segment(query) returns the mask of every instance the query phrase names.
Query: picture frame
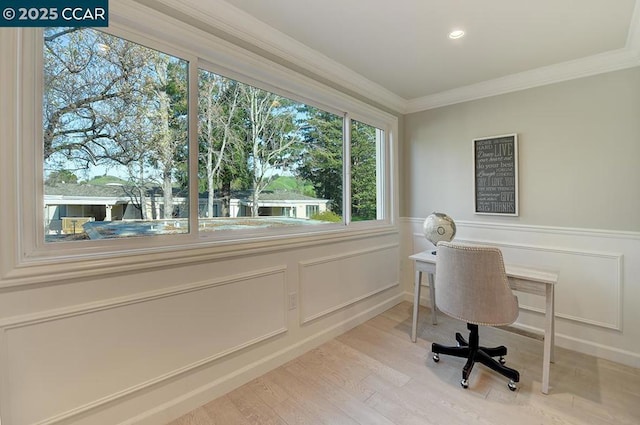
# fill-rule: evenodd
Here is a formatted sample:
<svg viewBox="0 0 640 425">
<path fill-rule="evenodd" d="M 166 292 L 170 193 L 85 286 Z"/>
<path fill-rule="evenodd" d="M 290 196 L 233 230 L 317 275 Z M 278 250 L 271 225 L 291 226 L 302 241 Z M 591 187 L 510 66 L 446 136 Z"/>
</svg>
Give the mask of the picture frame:
<svg viewBox="0 0 640 425">
<path fill-rule="evenodd" d="M 518 137 L 517 133 L 507 134 L 473 139 L 472 143 L 473 151 L 474 208 L 474 214 L 482 215 L 519 216 L 518 171 Z"/>
</svg>

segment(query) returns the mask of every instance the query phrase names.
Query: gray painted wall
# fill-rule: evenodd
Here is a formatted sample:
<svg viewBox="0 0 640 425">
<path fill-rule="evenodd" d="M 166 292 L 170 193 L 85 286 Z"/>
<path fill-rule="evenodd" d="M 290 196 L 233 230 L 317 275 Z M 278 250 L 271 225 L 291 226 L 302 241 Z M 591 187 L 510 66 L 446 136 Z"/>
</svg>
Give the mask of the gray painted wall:
<svg viewBox="0 0 640 425">
<path fill-rule="evenodd" d="M 505 223 L 629 231 L 640 231 L 640 67 L 628 69 L 411 114 L 404 116 L 401 176 L 401 217 L 424 217 L 433 211 L 446 212 L 456 220 L 498 221 Z M 519 138 L 519 217 L 480 216 L 473 213 L 472 139 L 516 132 Z"/>
</svg>

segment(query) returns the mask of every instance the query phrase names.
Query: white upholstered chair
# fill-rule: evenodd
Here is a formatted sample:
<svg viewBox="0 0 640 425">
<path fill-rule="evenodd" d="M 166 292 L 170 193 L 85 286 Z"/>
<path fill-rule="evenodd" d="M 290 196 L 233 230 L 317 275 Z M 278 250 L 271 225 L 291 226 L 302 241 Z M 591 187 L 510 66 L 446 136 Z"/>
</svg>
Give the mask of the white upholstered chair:
<svg viewBox="0 0 640 425">
<path fill-rule="evenodd" d="M 447 242 L 438 242 L 435 282 L 436 304 L 440 310 L 450 316 L 466 322 L 470 332 L 468 343 L 460 333 L 456 333 L 457 346 L 446 346 L 436 343 L 432 343 L 433 360 L 438 362 L 441 354 L 467 358 L 467 362 L 463 368 L 461 385 L 466 389 L 469 384 L 469 376 L 475 363 L 479 362 L 510 379 L 508 386 L 512 390 L 516 390 L 516 384 L 519 380 L 519 372 L 504 365 L 507 348 L 503 346 L 491 348 L 479 346 L 478 325 L 495 326 L 512 324 L 517 318 L 519 311 L 517 297 L 513 295 L 508 283 L 501 252 L 498 248 L 466 245 Z M 499 356 L 499 362 L 492 358 Z"/>
</svg>

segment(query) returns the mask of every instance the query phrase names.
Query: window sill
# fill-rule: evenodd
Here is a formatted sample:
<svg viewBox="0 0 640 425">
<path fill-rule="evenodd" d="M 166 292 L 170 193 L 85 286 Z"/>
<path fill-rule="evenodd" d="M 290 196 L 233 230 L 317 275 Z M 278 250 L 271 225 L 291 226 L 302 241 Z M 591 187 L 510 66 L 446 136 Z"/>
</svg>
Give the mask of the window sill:
<svg viewBox="0 0 640 425">
<path fill-rule="evenodd" d="M 114 274 L 133 271 L 138 272 L 160 268 L 223 260 L 245 256 L 288 251 L 303 248 L 381 236 L 397 234 L 399 230 L 396 225 L 375 223 L 375 225 L 353 229 L 347 229 L 340 227 L 309 233 L 294 233 L 283 235 L 265 234 L 261 237 L 240 238 L 230 234 L 228 239 L 214 239 L 202 237 L 197 240 L 154 247 L 128 248 L 117 251 L 111 250 L 106 253 L 95 252 L 73 253 L 65 252 L 61 255 L 35 256 L 26 257 L 11 269 L 4 272 L 0 281 L 0 288 L 34 285 L 54 285 L 73 279 L 84 279 L 109 276 Z"/>
</svg>

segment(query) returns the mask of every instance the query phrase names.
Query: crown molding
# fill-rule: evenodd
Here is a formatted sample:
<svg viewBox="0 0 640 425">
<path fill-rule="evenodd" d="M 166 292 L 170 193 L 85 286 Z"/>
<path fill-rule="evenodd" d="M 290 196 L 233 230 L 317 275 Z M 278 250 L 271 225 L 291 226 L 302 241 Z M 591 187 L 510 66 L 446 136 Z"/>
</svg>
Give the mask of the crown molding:
<svg viewBox="0 0 640 425">
<path fill-rule="evenodd" d="M 184 0 L 177 2 L 170 0 L 135 0 L 140 3 L 159 10 L 163 7 L 167 10 L 177 11 L 212 28 L 218 32 L 255 48 L 278 61 L 282 65 L 300 69 L 322 82 L 369 100 L 396 113 L 407 114 L 508 93 L 613 71 L 640 66 L 640 1 L 635 5 L 625 47 L 583 58 L 543 67 L 433 94 L 408 100 L 397 95 L 339 63 L 295 40 L 236 7 L 222 0 Z"/>
<path fill-rule="evenodd" d="M 412 113 L 479 99 L 565 81 L 633 67 L 640 66 L 640 1 L 636 1 L 633 14 L 630 19 L 630 25 L 625 47 L 596 55 L 539 68 L 441 92 L 407 101 L 404 113 Z"/>
<path fill-rule="evenodd" d="M 513 92 L 555 83 L 633 67 L 640 66 L 640 55 L 638 51 L 628 48 L 623 48 L 576 60 L 561 63 L 535 69 L 454 89 L 415 99 L 409 100 L 405 109 L 405 113 L 412 113 Z"/>
</svg>

